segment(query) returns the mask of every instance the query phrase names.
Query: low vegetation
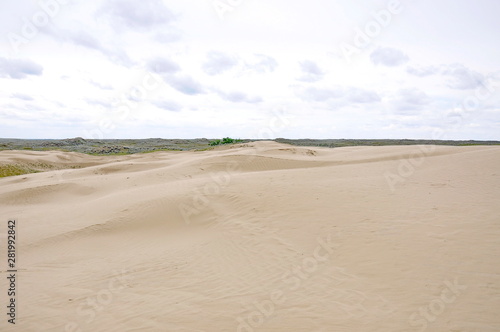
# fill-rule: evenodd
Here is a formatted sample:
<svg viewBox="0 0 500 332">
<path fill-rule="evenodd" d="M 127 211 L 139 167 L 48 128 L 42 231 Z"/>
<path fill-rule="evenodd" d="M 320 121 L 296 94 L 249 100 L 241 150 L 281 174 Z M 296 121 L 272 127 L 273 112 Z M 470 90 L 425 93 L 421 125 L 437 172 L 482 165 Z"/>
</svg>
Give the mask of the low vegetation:
<svg viewBox="0 0 500 332">
<path fill-rule="evenodd" d="M 11 176 L 14 176 L 39 172 L 39 171 L 25 166 L 13 164 L 2 164 L 4 165 L 0 165 L 0 178 Z"/>
<path fill-rule="evenodd" d="M 12 163 L 0 164 L 0 178 L 12 176 L 42 172 L 63 169 L 77 169 L 83 167 L 79 165 L 55 165 L 47 163 L 41 162 L 35 162 L 33 163 Z"/>
<path fill-rule="evenodd" d="M 217 139 L 210 142 L 209 145 L 211 146 L 215 146 L 225 144 L 229 144 L 242 143 L 243 141 L 239 139 L 233 139 L 229 137 L 226 137 L 221 140 L 222 139 Z"/>
</svg>

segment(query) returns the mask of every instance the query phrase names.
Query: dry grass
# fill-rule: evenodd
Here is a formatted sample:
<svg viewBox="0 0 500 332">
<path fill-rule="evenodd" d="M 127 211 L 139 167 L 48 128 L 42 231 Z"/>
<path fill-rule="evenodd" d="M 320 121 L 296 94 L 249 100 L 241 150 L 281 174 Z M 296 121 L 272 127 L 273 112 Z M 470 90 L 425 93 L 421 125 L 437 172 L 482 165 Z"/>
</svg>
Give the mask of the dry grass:
<svg viewBox="0 0 500 332">
<path fill-rule="evenodd" d="M 4 177 L 21 175 L 40 172 L 39 170 L 31 168 L 25 165 L 13 164 L 2 164 L 4 165 L 0 165 L 0 178 Z"/>
<path fill-rule="evenodd" d="M 12 176 L 42 172 L 63 169 L 74 169 L 81 168 L 81 166 L 75 165 L 68 165 L 64 166 L 58 165 L 58 166 L 46 163 L 40 162 L 35 163 L 22 163 L 4 164 L 0 164 L 0 178 Z"/>
</svg>

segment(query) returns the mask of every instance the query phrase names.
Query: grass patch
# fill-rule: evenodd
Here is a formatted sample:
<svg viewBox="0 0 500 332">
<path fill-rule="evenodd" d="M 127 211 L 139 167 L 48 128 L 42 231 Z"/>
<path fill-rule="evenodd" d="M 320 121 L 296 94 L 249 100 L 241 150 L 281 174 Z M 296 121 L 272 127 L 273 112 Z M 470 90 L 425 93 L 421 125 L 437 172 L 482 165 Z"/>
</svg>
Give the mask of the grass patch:
<svg viewBox="0 0 500 332">
<path fill-rule="evenodd" d="M 193 150 L 198 152 L 201 151 L 205 151 L 212 150 L 215 148 L 211 146 L 209 147 L 204 148 L 200 148 Z"/>
<path fill-rule="evenodd" d="M 118 156 L 125 155 L 142 154 L 158 152 L 164 151 L 167 152 L 176 152 L 183 151 L 182 149 L 178 148 L 179 149 L 173 148 L 157 148 L 149 150 L 133 152 L 129 151 L 111 152 L 108 153 L 104 152 L 83 152 L 89 155 L 98 156 Z"/>
<path fill-rule="evenodd" d="M 136 153 L 138 153 L 145 154 L 157 152 L 174 152 L 185 151 L 181 149 L 169 148 L 159 148 L 154 150 L 142 151 Z"/>
<path fill-rule="evenodd" d="M 72 152 L 72 151 L 67 149 L 61 148 L 44 147 L 42 147 L 35 150 L 36 151 L 53 151 L 68 152 Z"/>
<path fill-rule="evenodd" d="M 84 167 L 77 165 L 68 165 L 61 167 L 41 162 L 37 163 L 15 164 L 0 164 L 0 178 L 5 177 L 44 172 L 49 171 L 64 169 L 80 169 Z"/>
<path fill-rule="evenodd" d="M 477 143 L 461 143 L 463 144 L 458 144 L 458 146 L 476 146 L 483 145 L 485 144 Z M 490 145 L 500 145 L 500 144 L 487 144 Z"/>
<path fill-rule="evenodd" d="M 5 165 L 0 165 L 0 178 L 12 176 L 22 175 L 25 174 L 38 173 L 39 171 L 28 167 L 20 166 L 22 165 L 10 164 L 3 164 Z"/>
<path fill-rule="evenodd" d="M 89 155 L 96 156 L 114 156 L 129 155 L 134 153 L 128 152 L 113 152 L 107 153 L 103 152 L 99 153 L 95 152 L 86 152 L 84 153 Z"/>
</svg>

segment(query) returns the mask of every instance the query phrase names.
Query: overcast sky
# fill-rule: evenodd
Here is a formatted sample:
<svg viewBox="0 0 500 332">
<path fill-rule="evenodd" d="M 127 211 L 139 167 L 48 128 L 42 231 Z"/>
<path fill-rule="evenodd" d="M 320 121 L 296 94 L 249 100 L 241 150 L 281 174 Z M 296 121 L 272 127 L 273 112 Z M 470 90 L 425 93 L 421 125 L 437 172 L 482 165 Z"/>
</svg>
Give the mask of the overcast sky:
<svg viewBox="0 0 500 332">
<path fill-rule="evenodd" d="M 0 137 L 25 138 L 66 138 L 80 136 L 86 138 L 211 138 L 227 136 L 245 138 L 385 138 L 500 139 L 500 0 L 410 0 L 390 1 L 368 0 L 134 0 L 22 0 L 0 2 Z"/>
</svg>

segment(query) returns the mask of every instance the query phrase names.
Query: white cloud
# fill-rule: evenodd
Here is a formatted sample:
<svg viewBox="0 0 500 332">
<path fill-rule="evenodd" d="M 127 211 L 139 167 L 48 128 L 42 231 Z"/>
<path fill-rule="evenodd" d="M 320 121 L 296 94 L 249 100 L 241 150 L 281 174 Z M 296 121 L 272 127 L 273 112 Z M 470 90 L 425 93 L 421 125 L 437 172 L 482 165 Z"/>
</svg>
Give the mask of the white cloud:
<svg viewBox="0 0 500 332">
<path fill-rule="evenodd" d="M 302 90 L 297 93 L 300 98 L 306 101 L 321 102 L 326 101 L 332 99 L 340 98 L 342 95 L 341 91 L 337 89 L 323 88 L 310 87 Z"/>
<path fill-rule="evenodd" d="M 337 100 L 344 105 L 347 105 L 352 103 L 359 104 L 379 102 L 381 98 L 376 92 L 356 87 L 344 87 L 339 86 L 331 88 L 323 88 L 309 87 L 304 89 L 300 89 L 297 94 L 300 98 L 306 101 L 323 102 L 333 100 Z"/>
<path fill-rule="evenodd" d="M 3 77 L 17 79 L 22 79 L 26 78 L 30 75 L 34 76 L 38 76 L 42 75 L 43 71 L 43 67 L 39 64 L 33 61 L 25 59 L 8 59 L 0 57 L 0 77 Z"/>
<path fill-rule="evenodd" d="M 10 95 L 12 96 L 10 97 L 17 99 L 27 101 L 31 101 L 35 99 L 31 96 L 25 94 L 19 93 L 14 93 Z"/>
<path fill-rule="evenodd" d="M 240 91 L 233 91 L 227 92 L 217 91 L 218 95 L 223 99 L 227 101 L 238 103 L 242 102 L 249 103 L 258 103 L 262 102 L 262 98 L 261 97 L 253 96 L 249 96 L 245 93 Z"/>
<path fill-rule="evenodd" d="M 72 30 L 59 28 L 50 27 L 42 31 L 46 34 L 59 41 L 73 44 L 92 50 L 96 51 L 104 55 L 109 61 L 126 66 L 131 66 L 133 62 L 125 51 L 115 45 L 109 45 L 105 46 L 99 39 L 87 31 L 84 30 L 84 27 L 80 27 L 76 30 Z"/>
<path fill-rule="evenodd" d="M 86 98 L 85 100 L 89 105 L 96 106 L 100 106 L 104 108 L 105 109 L 111 109 L 112 107 L 112 103 L 108 101 L 104 100 L 97 99 L 93 98 Z"/>
<path fill-rule="evenodd" d="M 446 84 L 451 89 L 465 90 L 478 88 L 484 86 L 486 79 L 485 75 L 470 69 L 463 65 L 458 63 L 454 64 L 436 66 L 414 67 L 408 66 L 407 71 L 408 73 L 415 76 L 422 77 L 437 75 L 442 75 L 447 77 Z"/>
<path fill-rule="evenodd" d="M 180 70 L 180 66 L 172 60 L 165 58 L 155 57 L 157 58 L 151 59 L 147 62 L 147 68 L 151 71 L 155 73 L 162 74 L 172 74 L 177 72 Z"/>
<path fill-rule="evenodd" d="M 233 56 L 219 52 L 213 51 L 207 54 L 207 59 L 204 63 L 202 67 L 205 72 L 209 75 L 218 75 L 224 72 L 229 70 L 234 67 L 238 64 L 238 60 Z"/>
<path fill-rule="evenodd" d="M 316 82 L 322 80 L 325 74 L 314 61 L 307 60 L 299 62 L 299 64 L 302 72 L 302 76 L 298 79 L 301 81 L 308 82 Z"/>
<path fill-rule="evenodd" d="M 376 65 L 382 65 L 390 67 L 393 67 L 401 65 L 409 61 L 408 56 L 401 51 L 397 49 L 391 48 L 378 48 L 370 54 L 370 58 L 372 62 Z"/>
<path fill-rule="evenodd" d="M 420 77 L 424 77 L 439 74 L 441 70 L 439 66 L 424 66 L 414 67 L 410 66 L 408 67 L 407 68 L 407 72 L 412 75 Z"/>
<path fill-rule="evenodd" d="M 186 75 L 164 75 L 164 79 L 171 87 L 180 92 L 187 95 L 194 95 L 201 94 L 205 93 L 205 88 L 197 81 L 190 76 Z"/>
<path fill-rule="evenodd" d="M 246 68 L 249 70 L 254 71 L 258 73 L 270 73 L 275 71 L 275 70 L 278 66 L 278 62 L 272 57 L 267 55 L 259 54 L 254 54 L 252 61 L 246 63 Z"/>
<path fill-rule="evenodd" d="M 370 103 L 382 101 L 379 95 L 374 91 L 367 90 L 358 88 L 352 88 L 352 87 L 347 89 L 346 94 L 349 101 L 355 103 Z"/>
<path fill-rule="evenodd" d="M 102 90 L 111 90 L 114 88 L 111 85 L 99 82 L 93 80 L 89 80 L 89 83 L 94 86 Z"/>
<path fill-rule="evenodd" d="M 447 86 L 453 89 L 459 89 L 463 90 L 468 89 L 474 89 L 483 86 L 485 81 L 485 77 L 481 74 L 470 69 L 461 64 L 455 64 L 447 66 L 443 69 L 442 73 L 448 77 Z"/>
<path fill-rule="evenodd" d="M 143 0 L 139 2 L 132 0 L 107 0 L 101 10 L 101 13 L 110 17 L 114 27 L 120 30 L 123 28 L 145 30 L 158 26 L 167 26 L 175 21 L 176 17 L 164 4 L 163 1 L 157 0 Z"/>
<path fill-rule="evenodd" d="M 397 114 L 412 114 L 416 112 L 421 111 L 425 106 L 429 104 L 431 100 L 429 96 L 424 92 L 416 88 L 410 89 L 401 89 L 398 91 L 396 96 L 393 100 L 392 104 Z"/>
<path fill-rule="evenodd" d="M 164 110 L 176 112 L 181 110 L 182 108 L 182 106 L 174 101 L 170 100 L 157 100 L 152 102 L 153 104 L 154 105 L 159 108 Z"/>
</svg>

